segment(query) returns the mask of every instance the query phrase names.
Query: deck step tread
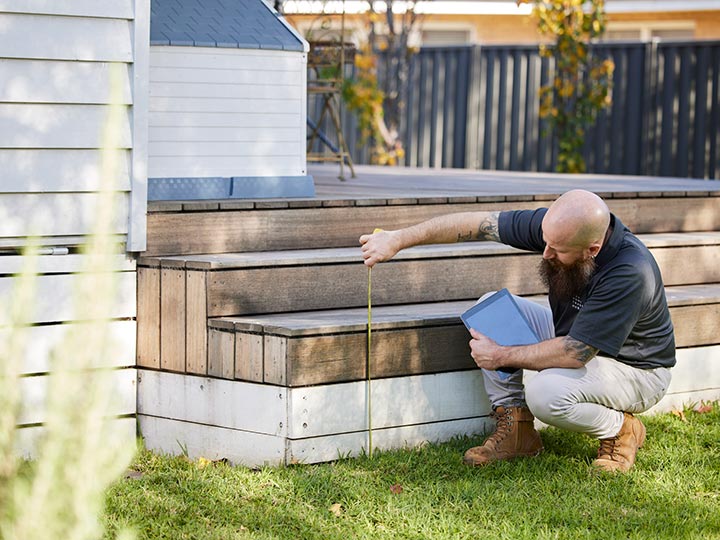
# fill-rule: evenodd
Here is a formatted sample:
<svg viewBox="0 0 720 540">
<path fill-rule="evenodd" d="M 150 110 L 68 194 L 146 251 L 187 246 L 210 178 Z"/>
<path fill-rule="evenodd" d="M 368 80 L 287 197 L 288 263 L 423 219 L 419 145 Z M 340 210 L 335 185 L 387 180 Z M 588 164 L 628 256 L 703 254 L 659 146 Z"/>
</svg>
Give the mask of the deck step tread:
<svg viewBox="0 0 720 540">
<path fill-rule="evenodd" d="M 163 211 L 148 213 L 148 243 L 145 257 L 156 257 L 189 254 L 247 252 L 345 247 L 356 247 L 359 236 L 378 227 L 390 230 L 406 227 L 437 216 L 455 212 L 498 211 L 547 207 L 555 197 L 550 195 L 514 195 L 476 199 L 456 195 L 420 201 L 414 197 L 400 196 L 389 199 L 348 199 L 323 201 L 321 206 L 310 200 L 212 203 L 203 202 L 166 205 Z M 666 233 L 720 230 L 720 197 L 697 191 L 691 198 L 689 190 L 665 194 L 661 192 L 626 194 L 621 198 L 609 197 L 604 193 L 611 211 L 636 233 Z"/>
<path fill-rule="evenodd" d="M 365 332 L 367 327 L 367 308 L 349 308 L 265 315 L 259 316 L 221 317 L 208 319 L 209 328 L 294 337 L 343 333 Z M 456 324 L 460 321 L 458 316 L 474 304 L 474 299 L 461 301 L 383 306 L 373 307 L 373 330 L 385 330 Z M 720 284 L 703 284 L 682 286 L 666 287 L 666 294 L 670 308 L 720 303 Z M 544 294 L 526 297 L 533 301 L 547 305 L 547 298 Z"/>
<path fill-rule="evenodd" d="M 138 263 L 142 266 L 162 266 L 201 270 L 222 270 L 287 266 L 306 266 L 318 264 L 357 263 L 361 260 L 359 247 L 352 247 L 233 253 L 202 254 L 155 257 L 142 257 Z M 479 241 L 453 244 L 416 246 L 402 251 L 395 256 L 394 261 L 402 261 L 441 258 L 496 256 L 525 252 L 499 243 Z M 641 234 L 637 236 L 650 248 L 663 248 L 720 245 L 720 232 L 707 232 Z"/>
</svg>

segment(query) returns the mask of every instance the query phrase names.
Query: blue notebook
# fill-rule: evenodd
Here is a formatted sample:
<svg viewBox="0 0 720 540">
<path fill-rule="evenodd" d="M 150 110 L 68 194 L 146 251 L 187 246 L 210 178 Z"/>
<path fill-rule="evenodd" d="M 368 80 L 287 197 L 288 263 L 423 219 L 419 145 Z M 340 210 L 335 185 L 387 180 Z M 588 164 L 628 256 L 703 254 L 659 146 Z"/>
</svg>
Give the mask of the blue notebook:
<svg viewBox="0 0 720 540">
<path fill-rule="evenodd" d="M 467 329 L 472 328 L 487 336 L 499 344 L 505 346 L 534 344 L 540 341 L 524 315 L 520 310 L 515 300 L 507 289 L 502 289 L 469 309 L 460 316 Z M 517 369 L 512 368 L 498 370 L 501 379 L 505 379 Z"/>
</svg>

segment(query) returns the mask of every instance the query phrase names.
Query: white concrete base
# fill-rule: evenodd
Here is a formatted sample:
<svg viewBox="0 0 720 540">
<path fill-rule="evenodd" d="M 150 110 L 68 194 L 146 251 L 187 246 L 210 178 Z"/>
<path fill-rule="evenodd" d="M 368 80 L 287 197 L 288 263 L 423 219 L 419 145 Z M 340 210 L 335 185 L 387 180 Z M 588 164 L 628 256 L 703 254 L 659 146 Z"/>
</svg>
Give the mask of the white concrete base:
<svg viewBox="0 0 720 540">
<path fill-rule="evenodd" d="M 190 458 L 227 459 L 231 462 L 255 467 L 269 464 L 312 463 L 359 455 L 369 448 L 367 382 L 359 382 L 292 388 L 144 370 L 138 370 L 138 419 L 146 447 L 152 450 L 175 455 L 187 452 Z M 417 446 L 429 441 L 443 441 L 456 436 L 482 433 L 492 428 L 489 403 L 482 384 L 482 373 L 478 370 L 382 379 L 372 381 L 372 423 L 373 449 L 387 449 Z M 714 369 L 720 361 L 720 346 L 678 350 L 678 361 L 668 395 L 647 414 L 663 412 L 704 400 L 720 400 L 720 369 Z"/>
<path fill-rule="evenodd" d="M 140 428 L 147 448 L 171 454 L 187 453 L 190 457 L 227 458 L 232 462 L 252 466 L 300 462 L 311 463 L 358 455 L 369 448 L 367 383 L 358 382 L 297 388 L 290 388 L 169 373 L 139 370 L 138 403 Z M 374 450 L 416 446 L 429 441 L 443 441 L 455 436 L 483 432 L 489 428 L 489 404 L 483 389 L 479 370 L 373 380 L 372 385 L 372 433 Z"/>
</svg>

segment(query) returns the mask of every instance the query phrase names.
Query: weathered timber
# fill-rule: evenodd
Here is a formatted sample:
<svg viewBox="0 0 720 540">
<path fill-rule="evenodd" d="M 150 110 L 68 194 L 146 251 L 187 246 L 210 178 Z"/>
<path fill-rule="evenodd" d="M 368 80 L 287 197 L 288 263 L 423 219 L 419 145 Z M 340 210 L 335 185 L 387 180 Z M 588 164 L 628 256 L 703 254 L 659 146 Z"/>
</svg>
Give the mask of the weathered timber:
<svg viewBox="0 0 720 540">
<path fill-rule="evenodd" d="M 430 200 L 418 200 L 419 204 L 389 205 L 359 206 L 355 204 L 336 206 L 345 201 L 324 201 L 321 208 L 256 209 L 224 210 L 209 212 L 153 212 L 148 215 L 148 245 L 145 256 L 160 256 L 178 254 L 238 252 L 357 246 L 359 236 L 379 227 L 391 230 L 411 225 L 438 215 L 454 212 L 477 211 L 495 211 L 546 206 L 551 202 L 546 200 L 510 201 L 505 196 L 503 202 L 454 203 L 429 204 Z M 609 208 L 635 233 L 683 232 L 720 230 L 720 197 L 706 196 L 685 196 L 682 192 L 676 196 L 649 198 L 639 198 L 634 193 L 620 193 L 607 201 Z"/>
<path fill-rule="evenodd" d="M 720 342 L 720 303 L 702 305 L 680 306 L 670 308 L 675 331 L 676 347 L 694 347 L 715 344 Z"/>
<path fill-rule="evenodd" d="M 160 365 L 161 369 L 170 371 L 185 372 L 186 366 L 185 360 L 186 356 L 186 273 L 183 269 L 171 268 L 161 268 L 161 296 L 160 300 L 161 322 L 161 350 Z"/>
<path fill-rule="evenodd" d="M 148 214 L 148 248 L 144 255 L 151 256 L 200 253 L 216 253 L 355 246 L 361 235 L 380 227 L 390 230 L 410 225 L 450 211 L 496 210 L 511 209 L 511 204 L 494 203 L 490 205 L 454 205 L 450 210 L 443 205 L 431 205 L 344 207 L 305 208 L 280 210 L 249 210 L 187 213 L 185 212 Z"/>
<path fill-rule="evenodd" d="M 138 267 L 137 274 L 138 305 L 137 310 L 137 366 L 160 369 L 160 268 Z"/>
<path fill-rule="evenodd" d="M 208 356 L 207 374 L 219 378 L 230 379 L 234 378 L 235 372 L 234 362 L 235 354 L 235 336 L 229 332 L 214 329 L 210 329 L 208 336 L 209 351 Z"/>
<path fill-rule="evenodd" d="M 287 355 L 288 341 L 281 337 L 270 335 L 264 335 L 264 350 L 263 362 L 264 370 L 263 377 L 263 381 L 267 383 L 283 386 L 287 385 Z"/>
<path fill-rule="evenodd" d="M 161 269 L 160 320 L 161 368 L 200 374 L 207 373 L 207 318 L 361 307 L 366 304 L 367 268 L 361 263 L 358 248 L 331 249 L 257 253 L 196 255 L 140 259 L 140 272 Z M 373 301 L 376 306 L 476 299 L 488 292 L 505 287 L 520 295 L 542 294 L 546 290 L 535 270 L 540 256 L 492 242 L 472 242 L 439 246 L 421 246 L 403 251 L 394 260 L 375 266 L 374 273 Z M 667 286 L 720 282 L 720 232 L 640 234 L 657 259 Z M 282 383 L 295 380 L 300 364 L 287 369 L 279 364 L 265 361 L 265 357 L 277 360 L 278 343 L 248 339 L 247 343 L 236 343 L 235 347 L 263 350 L 263 362 L 259 362 L 256 355 L 240 355 L 233 369 L 240 379 Z M 297 350 L 297 355 L 323 355 L 327 362 L 328 374 L 333 374 L 334 348 L 320 341 Z M 141 304 L 145 306 L 156 293 L 150 290 Z M 275 332 L 263 329 L 263 334 L 286 333 L 281 329 Z M 406 347 L 398 345 L 394 354 L 399 355 Z M 140 341 L 141 352 L 149 346 Z M 691 290 L 690 296 L 698 296 L 698 290 Z"/>
<path fill-rule="evenodd" d="M 189 272 L 196 270 L 207 271 L 206 283 L 207 297 L 191 300 L 201 306 L 205 302 L 208 317 L 311 310 L 362 306 L 366 301 L 367 272 L 357 248 L 335 248 L 333 249 L 259 253 L 195 255 L 141 259 L 140 266 L 152 262 L 183 267 Z M 444 301 L 477 298 L 487 292 L 505 287 L 520 295 L 542 294 L 545 289 L 536 271 L 540 256 L 495 243 L 473 242 L 444 246 L 422 246 L 403 251 L 391 261 L 375 266 L 374 302 L 379 305 Z M 720 233 L 700 233 L 639 235 L 658 260 L 666 285 L 694 284 L 720 282 Z M 199 287 L 193 294 L 203 294 Z"/>
<path fill-rule="evenodd" d="M 235 336 L 235 379 L 259 382 L 263 380 L 264 339 L 262 334 L 246 333 L 237 333 Z"/>
<path fill-rule="evenodd" d="M 212 272 L 208 279 L 208 316 L 278 312 L 360 306 L 366 303 L 367 268 L 361 263 L 308 266 L 276 267 L 269 269 L 249 269 Z M 401 261 L 392 261 L 374 268 L 373 300 L 378 305 L 405 302 L 426 302 L 476 298 L 488 291 L 507 287 L 519 294 L 536 294 L 545 290 L 534 268 L 540 259 L 538 255 L 515 254 L 511 256 L 452 259 L 415 260 L 408 264 Z"/>
<path fill-rule="evenodd" d="M 207 272 L 201 271 L 188 271 L 186 287 L 187 291 L 186 346 L 186 361 L 188 373 L 205 374 L 208 370 L 207 360 L 208 352 L 207 315 Z"/>
<path fill-rule="evenodd" d="M 209 320 L 210 329 L 234 327 L 236 363 L 258 366 L 265 362 L 264 378 L 248 377 L 236 371 L 236 378 L 291 387 L 296 387 L 366 379 L 365 362 L 367 347 L 366 334 L 367 322 L 365 309 L 358 308 L 249 317 L 227 317 Z M 371 372 L 373 377 L 390 377 L 474 369 L 475 365 L 469 354 L 469 336 L 458 316 L 472 305 L 472 301 L 379 307 L 374 310 Z M 720 285 L 687 286 L 667 289 L 668 302 L 676 331 L 676 344 L 678 348 L 697 347 L 720 343 Z M 237 346 L 238 340 L 257 339 L 257 332 L 264 333 L 266 350 Z M 545 296 L 531 296 L 532 301 L 546 304 Z"/>
</svg>

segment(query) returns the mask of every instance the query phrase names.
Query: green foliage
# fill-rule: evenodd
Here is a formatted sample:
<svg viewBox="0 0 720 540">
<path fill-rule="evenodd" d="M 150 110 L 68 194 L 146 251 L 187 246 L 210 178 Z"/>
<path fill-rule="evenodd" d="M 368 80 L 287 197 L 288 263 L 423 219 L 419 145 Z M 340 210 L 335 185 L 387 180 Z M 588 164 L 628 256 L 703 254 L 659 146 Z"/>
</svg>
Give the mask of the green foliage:
<svg viewBox="0 0 720 540">
<path fill-rule="evenodd" d="M 396 0 L 382 0 L 368 3 L 365 18 L 366 36 L 363 40 L 362 53 L 356 56 L 357 77 L 347 85 L 345 96 L 349 109 L 357 112 L 364 139 L 371 141 L 371 162 L 375 164 L 394 165 L 401 163 L 405 154 L 403 141 L 401 136 L 405 105 L 404 98 L 407 89 L 410 59 L 418 51 L 408 43 L 410 36 L 420 23 L 421 18 L 416 9 L 423 0 L 412 0 L 402 3 L 402 9 L 395 9 L 400 2 Z M 383 55 L 382 72 L 378 78 L 378 57 Z"/>
<path fill-rule="evenodd" d="M 377 75 L 377 58 L 371 51 L 367 43 L 355 56 L 356 76 L 351 80 L 345 80 L 343 87 L 343 99 L 348 109 L 356 114 L 361 135 L 359 143 L 364 144 L 371 141 L 371 163 L 385 165 L 395 165 L 405 155 L 401 145 L 396 146 L 384 144 L 385 139 L 382 127 L 384 123 L 384 109 L 385 93 L 379 89 Z"/>
<path fill-rule="evenodd" d="M 586 165 L 582 153 L 586 130 L 595 120 L 598 112 L 611 104 L 611 88 L 614 65 L 611 60 L 604 60 L 589 52 L 589 43 L 604 33 L 606 24 L 604 0 L 533 0 L 533 12 L 538 21 L 538 29 L 543 36 L 553 40 L 552 44 L 541 47 L 541 56 L 555 60 L 554 78 L 551 84 L 540 89 L 540 116 L 549 120 L 557 138 L 559 147 L 557 168 L 558 172 L 578 173 L 586 172 Z M 519 0 L 519 3 L 527 3 L 532 0 Z"/>
<path fill-rule="evenodd" d="M 373 459 L 363 457 L 318 465 L 300 465 L 254 470 L 201 459 L 196 461 L 141 452 L 133 466 L 137 478 L 119 481 L 108 493 L 107 522 L 110 528 L 133 527 L 141 539 L 173 539 L 212 540 L 241 539 L 430 539 L 437 540 L 474 538 L 520 540 L 551 539 L 720 539 L 720 405 L 715 404 L 705 414 L 687 410 L 682 418 L 669 414 L 642 418 L 648 429 L 648 438 L 635 467 L 628 475 L 612 475 L 594 472 L 590 465 L 597 450 L 597 442 L 585 436 L 551 428 L 541 432 L 546 451 L 538 457 L 473 469 L 462 465 L 461 456 L 468 447 L 482 443 L 482 437 L 459 438 L 446 443 L 399 451 L 374 452 Z"/>
<path fill-rule="evenodd" d="M 376 59 L 365 45 L 355 56 L 356 74 L 354 80 L 346 79 L 343 86 L 343 98 L 349 110 L 356 113 L 361 134 L 361 144 L 365 144 L 371 136 L 380 140 L 381 136 L 377 122 L 377 116 L 383 114 L 382 107 L 384 95 L 378 88 L 376 69 Z"/>
</svg>

